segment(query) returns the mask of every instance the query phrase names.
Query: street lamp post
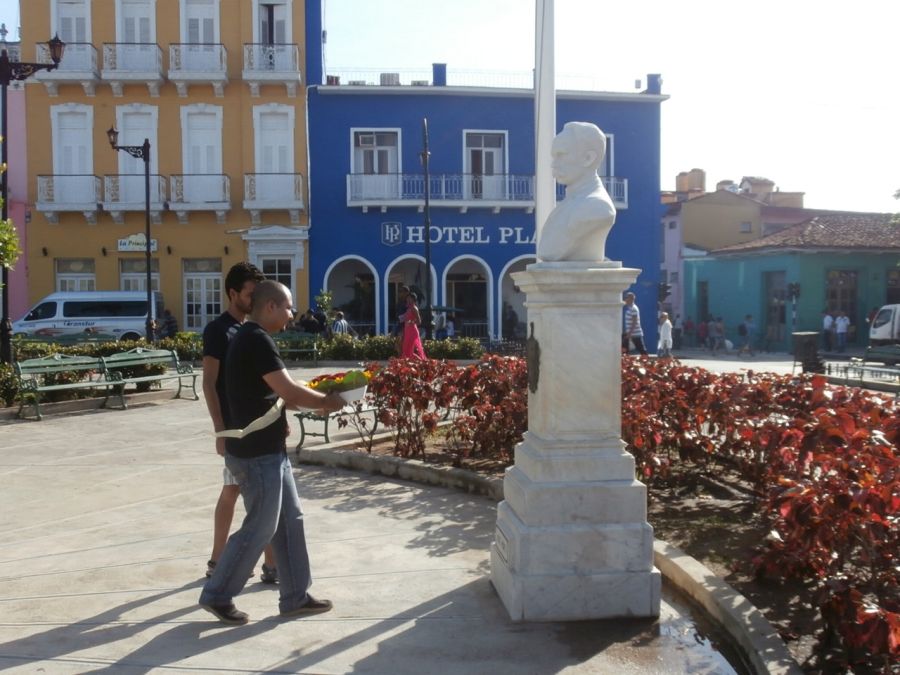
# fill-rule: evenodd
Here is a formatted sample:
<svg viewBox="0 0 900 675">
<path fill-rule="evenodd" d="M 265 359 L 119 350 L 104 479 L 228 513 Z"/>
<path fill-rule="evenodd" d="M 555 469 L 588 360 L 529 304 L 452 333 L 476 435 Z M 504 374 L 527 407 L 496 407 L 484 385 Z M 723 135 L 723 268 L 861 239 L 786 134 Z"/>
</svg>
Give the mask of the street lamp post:
<svg viewBox="0 0 900 675">
<path fill-rule="evenodd" d="M 2 151 L 0 151 L 0 161 L 5 169 L 8 162 L 8 129 L 7 88 L 12 81 L 23 81 L 40 70 L 52 70 L 58 67 L 64 53 L 65 45 L 57 35 L 48 42 L 52 63 L 27 63 L 10 61 L 6 47 L 0 49 L 0 107 L 2 107 L 2 118 L 0 134 L 2 138 Z M 9 268 L 5 265 L 0 265 L 2 289 L 2 319 L 0 319 L 0 362 L 11 363 L 12 359 L 11 341 L 12 327 L 9 311 Z M 0 216 L 4 222 L 8 220 L 8 174 L 5 170 L 0 177 L 0 197 L 2 197 L 2 212 Z"/>
<path fill-rule="evenodd" d="M 151 146 L 148 138 L 139 146 L 118 146 L 118 137 L 119 133 L 113 125 L 107 132 L 108 139 L 112 148 L 117 151 L 123 151 L 136 158 L 142 159 L 144 163 L 145 185 L 145 249 L 146 271 L 147 313 L 145 330 L 147 342 L 151 344 L 154 340 L 154 334 L 152 322 L 152 277 L 151 272 L 150 191 L 150 154 Z"/>
<path fill-rule="evenodd" d="M 431 277 L 431 253 L 430 230 L 431 226 L 430 215 L 430 180 L 429 165 L 430 157 L 427 118 L 423 118 L 423 149 L 421 156 L 424 173 L 424 241 L 425 263 L 425 303 L 422 315 L 422 320 L 425 330 L 425 338 L 432 339 L 432 300 Z"/>
</svg>

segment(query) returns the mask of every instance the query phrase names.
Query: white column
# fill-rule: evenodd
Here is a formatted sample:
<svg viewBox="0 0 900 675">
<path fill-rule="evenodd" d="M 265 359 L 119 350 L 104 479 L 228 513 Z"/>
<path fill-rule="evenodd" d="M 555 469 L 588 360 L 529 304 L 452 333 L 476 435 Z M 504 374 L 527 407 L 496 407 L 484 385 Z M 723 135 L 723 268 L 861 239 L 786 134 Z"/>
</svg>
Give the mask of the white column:
<svg viewBox="0 0 900 675">
<path fill-rule="evenodd" d="M 535 65 L 535 181 L 534 189 L 535 197 L 535 223 L 537 238 L 539 238 L 542 227 L 556 203 L 556 184 L 551 171 L 551 145 L 556 132 L 554 17 L 554 0 L 536 0 Z"/>
<path fill-rule="evenodd" d="M 538 342 L 539 358 L 532 340 L 529 345 L 529 430 L 515 451 L 515 465 L 508 469 L 504 480 L 505 500 L 500 503 L 491 560 L 491 580 L 513 620 L 574 620 L 629 616 L 658 616 L 660 603 L 660 575 L 653 565 L 653 530 L 646 520 L 646 487 L 635 479 L 634 461 L 621 438 L 621 351 L 622 292 L 634 283 L 640 270 L 622 268 L 619 261 L 588 263 L 535 263 L 512 277 L 527 296 L 528 332 Z"/>
</svg>

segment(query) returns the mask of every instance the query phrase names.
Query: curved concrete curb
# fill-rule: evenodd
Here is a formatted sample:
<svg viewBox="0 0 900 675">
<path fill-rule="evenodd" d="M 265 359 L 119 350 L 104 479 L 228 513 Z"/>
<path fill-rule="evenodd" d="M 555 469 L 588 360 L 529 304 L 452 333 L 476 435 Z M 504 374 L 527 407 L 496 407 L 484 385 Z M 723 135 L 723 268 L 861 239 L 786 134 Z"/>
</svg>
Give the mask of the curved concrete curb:
<svg viewBox="0 0 900 675">
<path fill-rule="evenodd" d="M 772 625 L 752 603 L 698 561 L 670 544 L 657 539 L 654 543 L 654 563 L 669 583 L 693 600 L 717 623 L 721 626 L 742 651 L 754 673 L 778 675 L 802 675 L 802 671 Z M 345 448 L 346 440 L 296 450 L 298 463 L 363 471 L 428 484 L 463 490 L 470 493 L 482 494 L 499 501 L 503 499 L 503 478 L 485 478 L 467 470 L 436 466 L 421 461 L 381 455 L 373 455 Z M 390 433 L 376 435 L 376 441 L 390 437 Z"/>
</svg>

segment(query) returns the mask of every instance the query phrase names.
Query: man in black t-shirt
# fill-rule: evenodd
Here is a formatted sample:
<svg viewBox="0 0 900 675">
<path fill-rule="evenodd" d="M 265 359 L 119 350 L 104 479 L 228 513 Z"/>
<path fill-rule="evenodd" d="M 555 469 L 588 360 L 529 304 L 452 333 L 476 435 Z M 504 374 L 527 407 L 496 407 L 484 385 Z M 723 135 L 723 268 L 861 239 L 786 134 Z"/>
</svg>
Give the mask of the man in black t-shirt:
<svg viewBox="0 0 900 675">
<path fill-rule="evenodd" d="M 247 614 L 236 609 L 232 600 L 243 588 L 255 562 L 266 543 L 271 541 L 279 570 L 280 612 L 284 618 L 330 611 L 332 604 L 327 600 L 317 600 L 307 593 L 311 580 L 303 519 L 291 465 L 286 454 L 287 419 L 284 407 L 293 409 L 308 408 L 336 411 L 345 404 L 338 394 L 324 395 L 294 382 L 290 377 L 270 334 L 281 331 L 293 316 L 292 297 L 287 287 L 273 281 L 264 281 L 257 284 L 252 297 L 252 307 L 248 321 L 239 328 L 229 346 L 226 358 L 226 394 L 232 435 L 226 448 L 225 463 L 237 479 L 247 514 L 239 530 L 230 537 L 210 579 L 206 583 L 200 597 L 200 605 L 228 625 L 241 625 L 248 621 Z"/>
<path fill-rule="evenodd" d="M 228 301 L 228 309 L 207 325 L 203 333 L 203 391 L 215 432 L 230 428 L 227 401 L 225 391 L 225 358 L 229 342 L 237 332 L 250 310 L 252 293 L 258 283 L 265 278 L 257 267 L 247 262 L 240 262 L 231 267 L 225 279 L 225 290 Z M 215 508 L 213 548 L 207 565 L 206 576 L 211 576 L 227 540 L 232 522 L 239 489 L 237 482 L 227 467 L 223 467 L 223 485 Z M 277 569 L 271 547 L 266 546 L 261 578 L 264 583 L 275 583 L 277 579 Z M 226 446 L 226 438 L 216 438 L 216 449 L 219 455 L 224 457 Z"/>
</svg>

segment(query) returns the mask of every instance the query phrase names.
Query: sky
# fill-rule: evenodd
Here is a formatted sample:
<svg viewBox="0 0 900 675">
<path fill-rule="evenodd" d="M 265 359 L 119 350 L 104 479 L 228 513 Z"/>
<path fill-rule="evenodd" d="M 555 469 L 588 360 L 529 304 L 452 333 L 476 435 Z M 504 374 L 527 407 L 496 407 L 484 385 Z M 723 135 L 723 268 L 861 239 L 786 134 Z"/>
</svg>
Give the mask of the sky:
<svg viewBox="0 0 900 675">
<path fill-rule="evenodd" d="M 667 0 L 555 0 L 556 69 L 558 85 L 571 80 L 605 91 L 635 91 L 635 81 L 655 72 L 663 76 L 663 92 L 672 98 L 662 104 L 661 189 L 674 189 L 675 174 L 697 167 L 706 170 L 708 190 L 723 178 L 738 181 L 745 175 L 769 177 L 783 191 L 804 192 L 807 207 L 881 212 L 900 210 L 900 202 L 892 198 L 900 183 L 900 66 L 896 53 L 900 3 L 895 0 L 859 0 L 851 4 L 827 0 L 759 0 L 747 3 L 700 0 L 684 3 Z M 534 66 L 534 0 L 325 0 L 326 72 L 366 69 L 375 73 L 421 69 L 428 78 L 432 62 L 447 62 L 448 69 L 498 73 L 529 74 Z M 6 22 L 13 39 L 18 19 L 18 0 L 0 0 L 0 21 Z M 93 0 L 95 10 L 115 0 Z M 177 0 L 158 0 L 159 6 L 177 5 Z"/>
</svg>

